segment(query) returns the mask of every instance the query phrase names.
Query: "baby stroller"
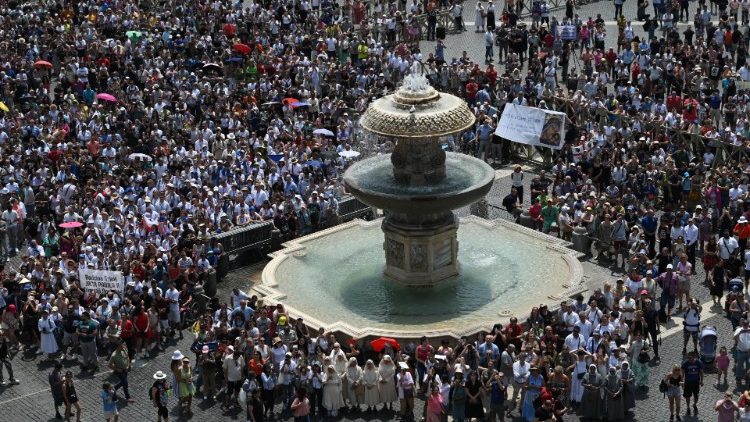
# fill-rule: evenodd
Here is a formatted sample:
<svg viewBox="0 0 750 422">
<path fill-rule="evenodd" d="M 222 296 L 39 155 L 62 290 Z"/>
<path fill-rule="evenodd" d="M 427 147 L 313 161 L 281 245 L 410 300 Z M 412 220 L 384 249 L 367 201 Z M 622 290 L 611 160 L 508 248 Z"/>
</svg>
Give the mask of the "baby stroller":
<svg viewBox="0 0 750 422">
<path fill-rule="evenodd" d="M 713 364 L 717 351 L 717 331 L 715 326 L 705 326 L 701 329 L 699 337 L 700 359 L 705 364 Z"/>
</svg>

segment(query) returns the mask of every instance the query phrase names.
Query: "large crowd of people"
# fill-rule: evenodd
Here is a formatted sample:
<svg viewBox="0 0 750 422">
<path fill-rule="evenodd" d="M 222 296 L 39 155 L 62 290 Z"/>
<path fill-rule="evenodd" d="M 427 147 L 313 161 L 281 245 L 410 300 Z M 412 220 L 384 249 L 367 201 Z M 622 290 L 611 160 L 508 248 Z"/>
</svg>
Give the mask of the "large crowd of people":
<svg viewBox="0 0 750 422">
<path fill-rule="evenodd" d="M 750 77 L 747 0 L 690 3 L 638 0 L 637 16 L 623 17 L 621 0 L 614 0 L 616 26 L 607 26 L 602 16 L 580 17 L 572 0 L 557 14 L 546 1 L 532 1 L 526 20 L 523 1 L 476 3 L 476 41 L 485 45 L 484 65 L 454 45 L 437 24 L 440 12 L 455 17 L 455 30 L 466 30 L 462 2 L 438 1 L 376 2 L 314 0 L 242 3 L 191 0 L 179 3 L 125 0 L 108 2 L 62 1 L 8 2 L 0 11 L 0 45 L 8 53 L 0 67 L 0 257 L 18 263 L 3 269 L 0 291 L 0 362 L 14 385 L 12 360 L 19 352 L 57 360 L 49 379 L 58 418 L 83 417 L 73 377 L 60 362 L 78 359 L 82 371 L 95 371 L 102 360 L 119 382 L 101 386 L 105 417 L 116 420 L 121 400 L 133 401 L 127 383 L 133 360 L 171 352 L 172 366 L 156 372 L 149 396 L 160 420 L 174 412 L 191 413 L 194 400 L 221 401 L 219 412 L 241 406 L 250 422 L 292 415 L 295 420 L 397 410 L 403 419 L 415 418 L 414 400 L 423 400 L 422 416 L 428 421 L 521 418 L 528 421 L 626 419 L 655 370 L 674 420 L 697 412 L 706 359 L 700 348 L 701 282 L 732 322 L 734 341 L 714 357 L 719 377 L 732 373 L 741 395 L 716 401 L 718 419 L 750 421 L 750 333 L 745 296 L 750 278 L 748 164 Z M 562 150 L 538 149 L 547 170 L 527 179 L 519 166 L 510 176 L 513 188 L 501 203 L 519 222 L 569 240 L 582 227 L 600 264 L 622 267 L 627 276 L 553 307 L 542 305 L 471 338 L 414 344 L 374 344 L 313 330 L 278 306 L 235 289 L 230 298 L 218 298 L 193 326 L 183 316 L 225 252 L 215 235 L 269 220 L 288 239 L 337 223 L 337 201 L 345 194 L 339 175 L 358 154 L 388 152 L 392 145 L 361 134 L 356 120 L 372 100 L 393 91 L 417 60 L 434 87 L 463 97 L 478 117 L 475 128 L 444 139 L 447 149 L 476 155 L 494 165 L 511 161 L 522 148 L 493 134 L 506 103 L 564 111 L 568 118 Z M 121 271 L 126 290 L 100 294 L 82 287 L 79 270 Z M 660 329 L 674 314 L 685 320 L 683 356 L 659 355 Z M 172 350 L 173 336 L 195 337 L 191 350 Z M 434 51 L 420 51 L 421 37 L 436 41 Z"/>
</svg>

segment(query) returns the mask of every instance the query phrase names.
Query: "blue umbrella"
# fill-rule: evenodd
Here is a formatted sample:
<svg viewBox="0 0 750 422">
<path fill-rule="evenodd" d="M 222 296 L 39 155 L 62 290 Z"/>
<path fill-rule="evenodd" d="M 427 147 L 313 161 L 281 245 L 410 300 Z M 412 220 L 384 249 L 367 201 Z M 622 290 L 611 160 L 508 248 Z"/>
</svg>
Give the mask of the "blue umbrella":
<svg viewBox="0 0 750 422">
<path fill-rule="evenodd" d="M 231 57 L 225 60 L 225 62 L 231 63 L 235 63 L 242 62 L 243 60 L 243 58 L 239 57 Z"/>
<path fill-rule="evenodd" d="M 323 164 L 318 160 L 311 160 L 307 162 L 308 165 L 312 167 L 318 168 L 322 167 Z"/>
<path fill-rule="evenodd" d="M 279 163 L 284 157 L 284 155 L 282 154 L 269 154 L 268 157 L 269 158 L 276 163 Z"/>
</svg>

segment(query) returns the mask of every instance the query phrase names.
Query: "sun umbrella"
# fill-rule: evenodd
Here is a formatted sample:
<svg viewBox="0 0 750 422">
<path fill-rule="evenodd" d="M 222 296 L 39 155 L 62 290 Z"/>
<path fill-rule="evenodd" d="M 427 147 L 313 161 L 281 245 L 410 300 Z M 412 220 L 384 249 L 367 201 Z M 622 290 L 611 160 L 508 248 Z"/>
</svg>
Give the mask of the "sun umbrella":
<svg viewBox="0 0 750 422">
<path fill-rule="evenodd" d="M 230 63 L 235 63 L 242 62 L 244 59 L 241 57 L 231 57 L 227 59 L 225 59 L 225 62 Z"/>
<path fill-rule="evenodd" d="M 345 150 L 340 152 L 339 151 L 338 155 L 345 158 L 349 158 L 358 157 L 360 154 L 361 153 L 353 150 Z"/>
<path fill-rule="evenodd" d="M 285 98 L 282 100 L 282 104 L 287 105 L 289 105 L 293 103 L 298 103 L 300 100 L 294 98 L 288 97 L 290 98 Z"/>
<path fill-rule="evenodd" d="M 52 63 L 43 60 L 39 60 L 34 63 L 34 67 L 37 68 L 52 68 Z"/>
<path fill-rule="evenodd" d="M 288 104 L 293 108 L 304 107 L 311 105 L 307 102 L 301 101 L 297 101 L 299 102 L 294 102 Z"/>
<path fill-rule="evenodd" d="M 336 135 L 331 131 L 331 130 L 323 128 L 319 128 L 321 129 L 315 129 L 312 134 L 327 136 L 332 137 Z"/>
<path fill-rule="evenodd" d="M 67 229 L 76 228 L 83 226 L 83 223 L 74 221 L 72 222 L 68 222 L 60 224 L 60 227 L 63 228 Z"/>
<path fill-rule="evenodd" d="M 268 157 L 269 158 L 276 163 L 279 163 L 284 157 L 284 155 L 282 154 L 269 154 Z"/>
<path fill-rule="evenodd" d="M 117 102 L 117 100 L 113 95 L 106 93 L 101 93 L 96 95 L 96 98 L 103 101 L 112 102 Z"/>
<path fill-rule="evenodd" d="M 148 162 L 152 161 L 152 157 L 148 155 L 141 153 L 132 153 L 134 154 L 130 154 L 128 158 L 132 161 L 144 161 Z"/>
<path fill-rule="evenodd" d="M 276 101 L 270 101 L 261 104 L 262 107 L 268 107 L 277 105 L 282 104 Z"/>
<path fill-rule="evenodd" d="M 373 351 L 377 352 L 381 352 L 384 348 L 386 344 L 390 344 L 393 349 L 398 350 L 400 349 L 400 345 L 395 339 L 386 337 L 380 337 L 370 342 L 371 348 L 372 346 Z"/>
<path fill-rule="evenodd" d="M 233 45 L 233 50 L 240 53 L 245 54 L 249 54 L 251 50 L 251 48 L 247 45 L 245 44 L 240 43 Z"/>
<path fill-rule="evenodd" d="M 220 64 L 216 63 L 208 63 L 203 65 L 203 70 L 211 70 L 220 71 L 222 70 L 222 66 Z"/>
<path fill-rule="evenodd" d="M 2 110 L 4 112 L 9 112 L 9 108 L 7 106 L 4 102 L 0 102 L 0 110 Z"/>
<path fill-rule="evenodd" d="M 126 36 L 131 39 L 137 39 L 141 37 L 142 36 L 142 32 L 140 31 L 136 31 L 132 30 L 126 32 Z"/>
</svg>

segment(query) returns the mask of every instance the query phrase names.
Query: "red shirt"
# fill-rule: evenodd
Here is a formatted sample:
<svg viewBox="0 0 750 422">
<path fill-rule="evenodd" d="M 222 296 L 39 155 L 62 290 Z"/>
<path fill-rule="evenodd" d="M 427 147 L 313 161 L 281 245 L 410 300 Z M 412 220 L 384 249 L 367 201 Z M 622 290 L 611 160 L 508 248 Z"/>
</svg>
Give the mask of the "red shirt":
<svg viewBox="0 0 750 422">
<path fill-rule="evenodd" d="M 466 84 L 466 95 L 467 99 L 474 99 L 478 90 L 478 86 L 475 82 L 470 82 Z"/>
<path fill-rule="evenodd" d="M 127 339 L 133 336 L 133 323 L 129 320 L 127 320 L 123 326 L 122 321 L 120 321 L 121 333 L 121 338 L 123 339 Z"/>
</svg>

